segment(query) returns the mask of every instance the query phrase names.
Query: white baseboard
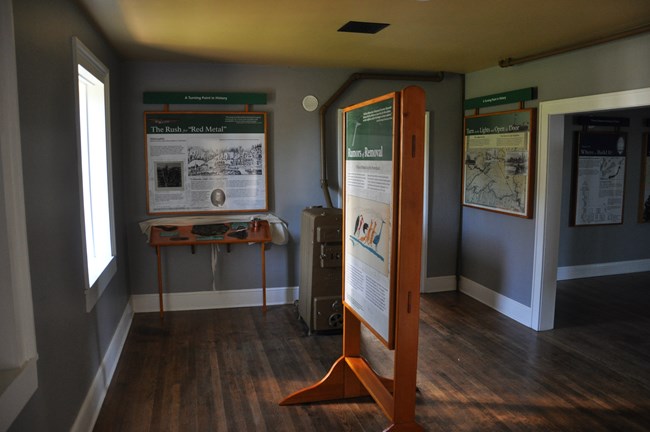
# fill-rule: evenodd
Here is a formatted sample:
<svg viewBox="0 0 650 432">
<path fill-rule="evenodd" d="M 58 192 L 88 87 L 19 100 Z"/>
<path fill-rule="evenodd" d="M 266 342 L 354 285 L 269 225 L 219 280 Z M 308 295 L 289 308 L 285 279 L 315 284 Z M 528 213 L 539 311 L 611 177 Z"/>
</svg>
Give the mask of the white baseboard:
<svg viewBox="0 0 650 432">
<path fill-rule="evenodd" d="M 531 327 L 532 312 L 531 308 L 500 294 L 471 280 L 461 276 L 460 281 L 460 291 L 465 294 L 498 311 L 510 318 L 528 327 Z"/>
<path fill-rule="evenodd" d="M 431 277 L 425 279 L 424 286 L 422 290 L 423 293 L 431 293 L 452 291 L 456 291 L 456 275 L 451 276 Z"/>
<path fill-rule="evenodd" d="M 261 287 L 257 289 L 206 291 L 179 293 L 163 293 L 164 310 L 171 311 L 213 309 L 245 307 L 261 306 L 263 296 Z M 298 287 L 276 287 L 267 289 L 267 305 L 292 304 L 298 297 Z M 159 312 L 159 294 L 141 294 L 132 296 L 132 301 L 134 312 Z"/>
<path fill-rule="evenodd" d="M 593 277 L 650 271 L 650 259 L 644 260 L 637 260 L 617 262 L 601 263 L 585 265 L 559 267 L 557 271 L 557 280 L 566 280 Z"/>
<path fill-rule="evenodd" d="M 109 346 L 74 423 L 70 431 L 73 432 L 86 432 L 92 430 L 99 414 L 105 397 L 115 371 L 125 342 L 132 322 L 134 312 L 131 303 L 127 303 L 126 307 Z"/>
</svg>

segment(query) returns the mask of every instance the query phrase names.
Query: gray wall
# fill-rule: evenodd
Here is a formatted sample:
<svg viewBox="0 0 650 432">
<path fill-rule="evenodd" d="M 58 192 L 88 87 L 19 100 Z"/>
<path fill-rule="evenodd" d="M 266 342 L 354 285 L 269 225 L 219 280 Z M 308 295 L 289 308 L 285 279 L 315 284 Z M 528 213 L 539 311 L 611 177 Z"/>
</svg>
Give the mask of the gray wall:
<svg viewBox="0 0 650 432">
<path fill-rule="evenodd" d="M 142 112 L 162 108 L 142 105 L 142 92 L 173 90 L 266 92 L 270 104 L 254 108 L 269 112 L 270 209 L 289 224 L 292 239 L 288 246 L 274 246 L 268 254 L 268 286 L 297 286 L 300 211 L 306 206 L 324 204 L 319 187 L 318 115 L 305 112 L 299 103 L 306 94 L 315 94 L 322 103 L 355 71 L 348 70 L 183 63 L 179 64 L 135 62 L 122 64 L 74 3 L 64 0 L 14 0 L 27 225 L 39 361 L 39 389 L 12 426 L 11 431 L 70 429 L 131 294 L 155 293 L 155 256 L 138 230 L 137 222 L 146 219 Z M 119 272 L 93 310 L 86 314 L 83 294 L 79 190 L 78 186 L 71 37 L 77 35 L 111 69 L 113 158 Z M 650 86 L 650 34 L 507 69 L 494 68 L 467 75 L 466 96 L 471 97 L 537 85 L 541 101 Z M 431 119 L 429 242 L 427 248 L 429 277 L 454 275 L 458 226 L 463 77 L 449 74 L 442 83 L 415 83 L 425 88 Z M 462 274 L 523 304 L 530 304 L 533 228 L 532 221 L 464 208 L 463 217 Z M 196 256 L 180 250 L 167 254 L 168 287 L 174 291 L 210 290 L 211 278 L 207 248 L 200 248 Z M 328 121 L 329 178 L 336 194 L 336 109 L 413 84 L 409 82 L 358 81 L 331 109 Z M 220 281 L 225 289 L 259 287 L 258 277 L 246 267 L 258 260 L 257 252 L 240 246 L 224 259 L 226 268 Z"/>
<path fill-rule="evenodd" d="M 155 255 L 139 230 L 138 222 L 153 217 L 146 214 L 143 131 L 143 112 L 161 110 L 162 106 L 142 104 L 143 91 L 183 91 L 262 92 L 268 94 L 268 103 L 252 109 L 268 112 L 269 210 L 288 223 L 291 239 L 287 246 L 274 245 L 267 253 L 267 287 L 292 287 L 298 285 L 299 273 L 300 211 L 309 206 L 326 204 L 320 189 L 319 134 L 319 111 L 307 112 L 301 106 L 302 98 L 309 94 L 315 95 L 321 103 L 329 99 L 355 70 L 323 69 L 202 63 L 169 63 L 129 62 L 123 65 L 124 83 L 122 95 L 124 142 L 124 182 L 129 186 L 125 190 L 131 290 L 133 294 L 156 293 Z M 337 109 L 416 84 L 423 88 L 427 96 L 427 110 L 431 111 L 431 207 L 428 275 L 455 275 L 456 242 L 458 227 L 457 197 L 459 173 L 462 100 L 462 77 L 449 73 L 441 83 L 367 80 L 358 81 L 329 109 L 327 123 L 328 149 L 328 174 L 334 203 L 339 188 L 337 177 Z M 211 290 L 212 282 L 209 247 L 202 247 L 193 255 L 185 248 L 167 248 L 163 254 L 165 274 L 165 290 L 171 292 L 187 292 Z M 230 254 L 222 253 L 219 258 L 218 290 L 260 288 L 259 251 L 257 247 L 235 246 Z M 178 106 L 171 106 L 170 110 L 244 110 L 243 106 Z"/>
<path fill-rule="evenodd" d="M 122 197 L 119 192 L 115 195 L 117 233 L 118 263 L 117 274 L 92 311 L 87 314 L 85 307 L 81 234 L 81 216 L 78 178 L 72 52 L 71 38 L 76 35 L 109 67 L 113 102 L 112 108 L 113 163 L 116 192 L 122 188 L 118 91 L 120 84 L 119 62 L 103 39 L 93 29 L 79 9 L 68 0 L 14 0 L 18 84 L 27 229 L 37 342 L 39 388 L 12 426 L 11 431 L 59 431 L 70 430 L 128 301 L 126 255 Z"/>
<path fill-rule="evenodd" d="M 643 127 L 643 120 L 650 118 L 650 108 L 633 110 L 605 112 L 596 114 L 600 116 L 620 117 L 629 118 L 630 127 L 621 128 L 621 132 L 627 133 L 625 190 L 623 216 L 623 224 L 613 225 L 571 227 L 570 223 L 573 216 L 571 212 L 572 186 L 572 176 L 575 169 L 575 162 L 572 150 L 575 145 L 575 132 L 582 130 L 581 126 L 575 125 L 573 116 L 567 116 L 565 123 L 565 134 L 562 208 L 561 217 L 560 246 L 557 264 L 561 267 L 647 259 L 650 259 L 650 224 L 638 224 L 638 217 L 641 171 L 643 133 L 650 131 L 647 127 Z"/>
<path fill-rule="evenodd" d="M 14 2 L 15 23 L 27 223 L 38 354 L 39 388 L 10 430 L 68 430 L 74 422 L 131 294 L 156 293 L 155 255 L 138 229 L 138 222 L 146 218 L 142 112 L 162 108 L 142 105 L 142 91 L 227 91 L 268 93 L 269 104 L 253 108 L 269 112 L 269 172 L 270 209 L 289 224 L 291 239 L 287 246 L 273 246 L 267 254 L 268 287 L 298 285 L 298 254 L 300 213 L 305 206 L 325 204 L 319 186 L 319 125 L 317 112 L 307 113 L 300 107 L 303 96 L 314 93 L 322 103 L 355 71 L 348 70 L 182 63 L 122 62 L 75 4 L 64 0 L 23 0 Z M 110 68 L 113 168 L 117 232 L 118 272 L 92 311 L 85 313 L 82 266 L 80 193 L 78 181 L 71 37 L 77 36 Z M 463 76 L 449 74 L 442 83 L 386 81 L 359 81 L 331 108 L 328 120 L 328 161 L 333 197 L 337 192 L 336 110 L 341 107 L 415 84 L 422 86 L 427 94 L 427 108 L 431 113 L 430 202 L 428 275 L 454 275 L 459 212 L 456 202 L 459 174 Z M 211 290 L 209 248 L 198 248 L 196 257 L 181 249 L 166 254 L 166 278 L 170 292 Z M 257 267 L 258 249 L 236 246 L 231 254 L 222 256 L 218 281 L 223 289 L 259 288 L 259 274 L 248 270 L 251 265 Z M 214 109 L 243 109 L 221 106 Z"/>
<path fill-rule="evenodd" d="M 508 68 L 495 67 L 466 75 L 466 97 L 470 98 L 527 87 L 537 87 L 539 101 L 544 101 L 650 87 L 650 34 L 627 39 Z M 461 274 L 473 281 L 527 306 L 531 304 L 533 247 L 534 243 L 534 221 L 517 218 L 468 208 L 463 208 L 462 231 Z M 535 101 L 526 105 L 530 107 L 537 105 Z"/>
</svg>

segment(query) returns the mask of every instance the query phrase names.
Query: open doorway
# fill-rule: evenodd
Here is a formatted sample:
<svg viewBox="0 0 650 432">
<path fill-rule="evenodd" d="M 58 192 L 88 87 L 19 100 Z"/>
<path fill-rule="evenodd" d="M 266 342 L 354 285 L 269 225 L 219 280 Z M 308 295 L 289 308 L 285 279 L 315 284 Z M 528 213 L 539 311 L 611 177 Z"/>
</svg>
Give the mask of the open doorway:
<svg viewBox="0 0 650 432">
<path fill-rule="evenodd" d="M 538 160 L 537 164 L 538 174 L 536 189 L 535 218 L 535 230 L 532 297 L 531 312 L 531 326 L 536 330 L 551 330 L 554 325 L 556 290 L 562 202 L 562 184 L 565 120 L 567 114 L 574 114 L 650 106 L 650 88 L 543 102 L 539 106 Z"/>
<path fill-rule="evenodd" d="M 640 223 L 646 186 L 640 181 L 645 178 L 644 136 L 648 131 L 646 123 L 650 115 L 650 107 L 630 109 L 566 115 L 562 199 L 554 329 L 578 326 L 597 326 L 604 323 L 635 320 L 635 316 L 646 316 L 650 298 L 647 288 L 650 284 L 650 224 Z M 578 152 L 578 146 L 584 147 L 582 157 Z"/>
</svg>

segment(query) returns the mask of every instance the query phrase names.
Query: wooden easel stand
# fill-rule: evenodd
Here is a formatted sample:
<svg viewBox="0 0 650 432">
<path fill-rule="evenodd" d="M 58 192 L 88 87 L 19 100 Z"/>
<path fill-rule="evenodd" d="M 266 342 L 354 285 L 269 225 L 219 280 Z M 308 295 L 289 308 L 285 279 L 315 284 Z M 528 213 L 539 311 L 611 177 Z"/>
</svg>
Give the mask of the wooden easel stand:
<svg viewBox="0 0 650 432">
<path fill-rule="evenodd" d="M 286 405 L 371 396 L 393 423 L 384 431 L 399 432 L 424 431 L 415 421 L 416 386 L 418 347 L 420 287 L 422 210 L 424 147 L 424 111 L 425 99 L 423 90 L 418 87 L 408 87 L 401 92 L 401 109 L 399 163 L 399 204 L 398 218 L 395 308 L 395 344 L 394 379 L 389 379 L 378 375 L 361 355 L 361 319 L 344 303 L 343 353 L 323 379 L 317 383 L 292 394 L 281 401 L 279 405 Z"/>
</svg>

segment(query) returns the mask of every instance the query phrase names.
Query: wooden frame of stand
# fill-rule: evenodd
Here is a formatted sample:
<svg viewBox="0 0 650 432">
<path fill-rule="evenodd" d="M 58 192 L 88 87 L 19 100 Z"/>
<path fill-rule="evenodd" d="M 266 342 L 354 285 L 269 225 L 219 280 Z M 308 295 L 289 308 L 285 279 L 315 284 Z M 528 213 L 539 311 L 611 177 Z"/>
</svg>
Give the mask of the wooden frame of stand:
<svg viewBox="0 0 650 432">
<path fill-rule="evenodd" d="M 394 375 L 392 379 L 379 376 L 361 355 L 361 323 L 369 324 L 358 316 L 350 305 L 344 303 L 343 353 L 323 379 L 317 383 L 292 394 L 281 401 L 279 405 L 289 405 L 366 396 L 371 395 L 392 423 L 385 431 L 403 432 L 424 430 L 415 420 L 416 386 L 418 347 L 421 257 L 422 239 L 421 233 L 423 209 L 424 139 L 425 99 L 424 91 L 418 87 L 411 86 L 396 94 L 399 99 L 399 147 L 393 150 L 396 176 L 394 180 L 397 191 L 397 216 L 393 242 L 395 254 L 395 282 L 393 286 L 394 316 L 391 322 L 394 347 Z M 369 326 L 374 335 L 378 334 Z"/>
</svg>

